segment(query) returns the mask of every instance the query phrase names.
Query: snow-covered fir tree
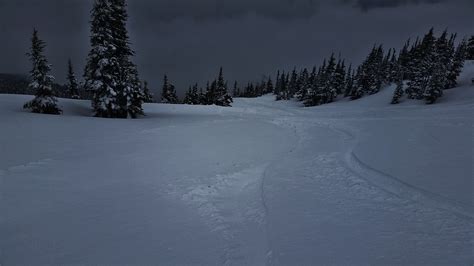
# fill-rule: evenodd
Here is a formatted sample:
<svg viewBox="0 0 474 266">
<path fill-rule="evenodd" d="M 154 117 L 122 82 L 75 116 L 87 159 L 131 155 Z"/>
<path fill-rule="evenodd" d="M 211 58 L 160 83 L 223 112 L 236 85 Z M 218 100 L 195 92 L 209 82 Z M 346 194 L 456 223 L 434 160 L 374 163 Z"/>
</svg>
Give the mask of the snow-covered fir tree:
<svg viewBox="0 0 474 266">
<path fill-rule="evenodd" d="M 410 58 L 409 50 L 410 44 L 410 38 L 405 44 L 401 50 L 398 57 L 397 63 L 401 68 L 402 73 L 404 73 L 404 75 L 403 79 L 408 79 L 408 75 L 407 77 L 408 71 L 408 66 Z"/>
<path fill-rule="evenodd" d="M 469 60 L 474 60 L 474 35 L 470 37 L 467 46 L 467 52 L 466 59 Z"/>
<path fill-rule="evenodd" d="M 401 68 L 400 70 L 399 61 L 396 54 L 396 50 L 394 48 L 393 50 L 392 57 L 391 57 L 388 68 L 388 77 L 387 81 L 388 83 L 392 83 L 396 82 L 399 78 L 398 73 L 403 70 Z"/>
<path fill-rule="evenodd" d="M 149 82 L 145 81 L 143 83 L 143 91 L 144 99 L 143 99 L 145 103 L 153 103 L 154 101 L 154 96 L 151 92 L 148 87 L 148 83 Z"/>
<path fill-rule="evenodd" d="M 335 76 L 337 63 L 336 65 L 336 59 L 334 55 L 335 54 L 332 54 L 328 62 L 328 64 L 326 70 L 325 70 L 323 75 L 324 79 L 322 88 L 320 90 L 320 94 L 322 95 L 322 99 L 321 104 L 332 103 L 337 96 L 337 87 L 338 85 Z"/>
<path fill-rule="evenodd" d="M 200 92 L 202 92 L 202 88 L 199 88 L 197 82 L 193 88 L 192 92 L 194 103 L 195 104 L 202 104 L 201 101 Z"/>
<path fill-rule="evenodd" d="M 272 77 L 269 77 L 266 84 L 266 89 L 265 94 L 273 93 L 274 91 L 274 87 L 273 82 L 271 78 Z"/>
<path fill-rule="evenodd" d="M 391 104 L 399 104 L 401 99 L 404 95 L 405 94 L 404 83 L 404 76 L 403 70 L 404 70 L 403 66 L 399 65 L 394 69 L 391 70 L 397 74 L 392 75 L 394 80 L 395 80 L 396 86 L 392 99 Z"/>
<path fill-rule="evenodd" d="M 178 98 L 176 94 L 175 86 L 169 82 L 167 75 L 164 76 L 162 91 L 161 99 L 161 103 L 170 104 L 178 104 L 179 102 Z"/>
<path fill-rule="evenodd" d="M 213 103 L 218 106 L 230 107 L 233 102 L 232 96 L 228 93 L 227 83 L 224 79 L 223 72 L 223 70 L 221 66 L 219 73 L 219 74 L 214 92 L 213 99 Z"/>
<path fill-rule="evenodd" d="M 303 101 L 306 97 L 306 95 L 307 95 L 311 85 L 309 80 L 310 78 L 308 70 L 305 67 L 301 72 L 298 79 L 298 91 L 297 91 L 295 96 L 299 101 Z"/>
<path fill-rule="evenodd" d="M 377 49 L 374 50 L 369 60 L 367 67 L 367 74 L 368 82 L 367 93 L 371 95 L 379 92 L 382 86 L 384 79 L 384 74 L 385 74 L 383 65 L 384 55 L 384 50 L 381 44 Z"/>
<path fill-rule="evenodd" d="M 448 74 L 448 69 L 451 63 L 454 51 L 448 39 L 448 34 L 445 30 L 442 35 L 437 39 L 435 43 L 434 56 L 431 68 L 430 75 L 426 90 L 424 94 L 424 98 L 428 104 L 433 104 L 437 99 L 443 95 L 443 91 L 446 86 Z"/>
<path fill-rule="evenodd" d="M 239 97 L 240 97 L 240 94 L 238 86 L 238 82 L 236 80 L 234 83 L 232 95 L 234 98 Z"/>
<path fill-rule="evenodd" d="M 450 65 L 450 69 L 448 70 L 447 81 L 445 88 L 445 89 L 449 89 L 453 88 L 457 86 L 457 79 L 461 72 L 463 68 L 465 59 L 466 59 L 466 51 L 467 45 L 465 40 L 463 40 L 458 46 L 456 49 L 454 56 L 452 60 L 452 64 Z"/>
<path fill-rule="evenodd" d="M 350 64 L 348 70 L 346 74 L 344 92 L 344 97 L 348 97 L 353 89 L 354 85 L 354 72 L 352 69 L 352 64 Z"/>
<path fill-rule="evenodd" d="M 30 75 L 31 81 L 29 85 L 29 88 L 35 91 L 35 97 L 32 101 L 28 102 L 23 107 L 30 110 L 35 113 L 53 114 L 57 115 L 62 113 L 62 110 L 58 107 L 56 98 L 54 97 L 53 92 L 52 85 L 54 78 L 50 73 L 51 67 L 43 53 L 46 46 L 44 41 L 39 38 L 37 30 L 35 28 L 31 39 L 32 45 L 29 52 L 27 54 L 33 66 Z"/>
<path fill-rule="evenodd" d="M 345 61 L 340 59 L 337 64 L 336 67 L 334 75 L 334 81 L 333 81 L 336 92 L 336 96 L 343 93 L 345 87 L 346 71 Z"/>
<path fill-rule="evenodd" d="M 287 96 L 285 99 L 285 100 L 289 100 L 289 99 L 294 97 L 298 90 L 298 75 L 296 69 L 297 68 L 294 68 L 291 74 L 289 82 Z"/>
<path fill-rule="evenodd" d="M 203 105 L 208 105 L 212 104 L 210 101 L 209 96 L 211 92 L 210 91 L 210 85 L 209 80 L 206 85 L 206 87 L 205 91 L 203 90 L 201 90 L 200 95 L 200 104 Z"/>
<path fill-rule="evenodd" d="M 397 86 L 394 92 L 393 98 L 392 99 L 391 104 L 396 104 L 400 103 L 400 99 L 403 97 L 404 93 L 404 86 L 403 81 L 401 76 L 400 78 L 397 82 Z"/>
<path fill-rule="evenodd" d="M 194 85 L 189 87 L 188 91 L 186 92 L 185 97 L 183 102 L 184 104 L 193 105 L 198 105 L 202 104 L 201 101 L 201 93 L 200 93 L 198 88 L 198 84 L 197 83 Z M 202 93 L 202 88 L 201 91 Z"/>
<path fill-rule="evenodd" d="M 72 61 L 69 58 L 68 63 L 67 85 L 68 91 L 68 95 L 73 99 L 78 99 L 80 98 L 79 93 L 78 87 L 79 87 L 77 79 L 73 69 Z"/>
<path fill-rule="evenodd" d="M 309 90 L 306 96 L 303 101 L 305 106 L 309 107 L 310 106 L 314 106 L 318 105 L 323 104 L 322 99 L 324 96 L 324 87 L 325 85 L 323 73 L 324 73 L 324 69 L 326 69 L 326 60 L 324 60 L 323 65 L 319 68 L 317 72 L 312 78 L 312 82 L 311 82 Z"/>
<path fill-rule="evenodd" d="M 414 48 L 414 53 L 413 64 L 410 70 L 411 76 L 406 93 L 410 99 L 423 99 L 425 91 L 429 83 L 430 76 L 435 59 L 435 43 L 436 39 L 434 35 L 434 29 L 431 29 L 428 34 L 425 35 L 422 41 L 419 45 Z"/>
<path fill-rule="evenodd" d="M 366 90 L 367 78 L 363 69 L 363 65 L 362 65 L 357 68 L 356 74 L 354 78 L 353 86 L 352 90 L 349 95 L 351 100 L 355 100 L 360 98 L 364 95 Z"/>
<path fill-rule="evenodd" d="M 126 27 L 127 18 L 128 19 L 125 0 L 95 0 L 91 15 L 91 49 L 89 53 L 85 70 L 85 88 L 93 92 L 92 105 L 96 116 L 108 118 L 135 118 L 143 113 L 142 105 L 144 97 L 138 77 L 138 72 L 135 65 L 131 60 L 134 53 L 130 46 L 129 36 Z"/>
<path fill-rule="evenodd" d="M 277 101 L 284 100 L 288 100 L 289 98 L 289 75 L 286 75 L 284 70 L 280 76 L 280 80 L 278 84 L 278 88 L 276 91 L 276 99 Z"/>
<path fill-rule="evenodd" d="M 193 88 L 189 87 L 187 93 L 186 91 L 185 96 L 183 100 L 183 104 L 192 105 L 193 105 L 192 93 L 192 89 Z"/>
<path fill-rule="evenodd" d="M 278 69 L 275 81 L 275 86 L 273 92 L 274 95 L 279 95 L 280 89 L 280 82 L 281 78 L 280 76 L 280 72 Z"/>
</svg>

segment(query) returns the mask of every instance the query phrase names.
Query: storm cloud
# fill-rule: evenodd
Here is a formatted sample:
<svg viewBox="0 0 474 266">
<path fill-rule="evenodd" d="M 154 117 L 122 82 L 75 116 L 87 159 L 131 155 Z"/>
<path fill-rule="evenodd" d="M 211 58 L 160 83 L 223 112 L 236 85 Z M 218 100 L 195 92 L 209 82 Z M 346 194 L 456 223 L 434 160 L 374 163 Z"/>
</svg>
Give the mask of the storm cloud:
<svg viewBox="0 0 474 266">
<path fill-rule="evenodd" d="M 129 26 L 132 44 L 137 53 L 135 60 L 138 65 L 142 78 L 148 80 L 154 88 L 159 88 L 163 74 L 167 73 L 181 91 L 194 81 L 202 83 L 214 77 L 219 67 L 223 66 L 230 80 L 236 79 L 243 82 L 259 79 L 264 75 L 273 73 L 278 69 L 291 69 L 295 66 L 312 66 L 319 63 L 333 51 L 356 63 L 362 59 L 374 43 L 382 43 L 389 47 L 399 47 L 407 38 L 422 34 L 433 26 L 440 31 L 446 29 L 456 32 L 461 36 L 472 34 L 474 23 L 472 19 L 473 0 L 343 0 L 336 1 L 324 0 L 177 0 L 129 0 Z M 64 79 L 67 60 L 71 57 L 76 66 L 76 71 L 81 74 L 89 44 L 89 14 L 93 1 L 87 0 L 0 0 L 0 33 L 2 37 L 0 44 L 0 72 L 17 73 L 27 73 L 29 65 L 24 55 L 28 48 L 30 35 L 33 27 L 39 28 L 40 36 L 48 43 L 47 54 L 54 68 L 54 74 L 61 83 Z"/>
</svg>

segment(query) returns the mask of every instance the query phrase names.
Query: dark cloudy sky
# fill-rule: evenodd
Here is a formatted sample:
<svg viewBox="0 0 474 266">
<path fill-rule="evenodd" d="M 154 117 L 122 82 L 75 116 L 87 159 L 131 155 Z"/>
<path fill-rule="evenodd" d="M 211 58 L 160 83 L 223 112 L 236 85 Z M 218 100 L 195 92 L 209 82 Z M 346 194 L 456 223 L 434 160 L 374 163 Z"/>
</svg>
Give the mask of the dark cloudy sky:
<svg viewBox="0 0 474 266">
<path fill-rule="evenodd" d="M 312 66 L 321 62 L 323 58 L 332 52 L 339 53 L 346 58 L 358 64 L 374 43 L 382 43 L 389 47 L 400 47 L 407 38 L 422 34 L 433 26 L 440 31 L 446 28 L 463 36 L 474 33 L 474 0 L 129 0 L 129 26 L 132 44 L 138 55 L 135 59 L 142 78 L 148 80 L 153 88 L 160 88 L 162 75 L 166 72 L 181 90 L 194 81 L 203 82 L 214 77 L 219 66 L 223 66 L 228 79 L 241 81 L 256 80 L 267 74 L 274 74 L 277 69 L 291 69 L 295 66 Z M 70 56 L 76 65 L 77 74 L 82 75 L 82 68 L 88 51 L 89 13 L 93 0 L 0 0 L 0 73 L 26 73 L 29 69 L 29 63 L 24 55 L 28 48 L 30 35 L 33 27 L 38 29 L 42 38 L 48 43 L 47 54 L 54 68 L 54 74 L 59 82 L 64 81 L 67 60 Z"/>
</svg>

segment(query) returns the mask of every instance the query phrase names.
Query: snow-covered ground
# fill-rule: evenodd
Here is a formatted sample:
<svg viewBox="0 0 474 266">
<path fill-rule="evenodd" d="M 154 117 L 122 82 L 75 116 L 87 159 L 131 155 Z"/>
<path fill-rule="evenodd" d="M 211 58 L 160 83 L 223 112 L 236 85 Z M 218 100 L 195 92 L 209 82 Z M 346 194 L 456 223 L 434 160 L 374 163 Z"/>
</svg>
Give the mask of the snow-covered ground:
<svg viewBox="0 0 474 266">
<path fill-rule="evenodd" d="M 461 78 L 461 87 L 448 91 L 439 103 L 429 106 L 409 100 L 396 107 L 389 105 L 392 88 L 387 88 L 379 94 L 352 102 L 339 102 L 321 107 L 301 108 L 294 102 L 276 102 L 268 96 L 257 99 L 237 99 L 234 108 L 150 104 L 145 107 L 148 116 L 137 120 L 111 120 L 90 117 L 89 101 L 60 100 L 66 115 L 52 116 L 26 113 L 20 108 L 31 96 L 0 95 L 0 208 L 0 264 L 100 264 L 225 265 L 384 264 L 468 265 L 474 261 L 473 136 L 474 87 L 469 85 L 474 68 L 471 62 Z"/>
</svg>

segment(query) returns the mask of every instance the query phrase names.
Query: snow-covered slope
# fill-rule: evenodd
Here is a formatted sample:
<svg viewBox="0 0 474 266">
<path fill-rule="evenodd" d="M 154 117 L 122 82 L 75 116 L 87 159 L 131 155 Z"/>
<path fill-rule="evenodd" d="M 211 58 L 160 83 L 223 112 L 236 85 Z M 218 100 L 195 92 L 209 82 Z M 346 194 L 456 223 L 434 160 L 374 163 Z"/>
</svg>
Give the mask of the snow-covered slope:
<svg viewBox="0 0 474 266">
<path fill-rule="evenodd" d="M 150 104 L 145 107 L 148 116 L 138 120 L 110 120 L 90 117 L 88 101 L 60 100 L 66 115 L 52 116 L 26 113 L 20 108 L 31 96 L 0 95 L 0 176 L 1 180 L 0 263 L 7 265 L 18 264 L 114 264 L 207 265 L 396 264 L 465 265 L 473 262 L 473 131 L 474 87 L 470 86 L 470 76 L 474 73 L 473 63 L 468 63 L 461 79 L 461 87 L 448 91 L 439 103 L 429 106 L 408 100 L 397 106 L 388 105 L 393 88 L 387 88 L 379 94 L 352 102 L 341 102 L 313 108 L 300 108 L 296 102 L 275 102 L 271 96 L 254 99 L 237 99 L 234 108 Z"/>
</svg>

